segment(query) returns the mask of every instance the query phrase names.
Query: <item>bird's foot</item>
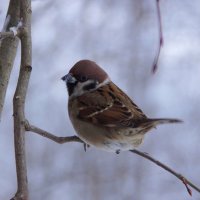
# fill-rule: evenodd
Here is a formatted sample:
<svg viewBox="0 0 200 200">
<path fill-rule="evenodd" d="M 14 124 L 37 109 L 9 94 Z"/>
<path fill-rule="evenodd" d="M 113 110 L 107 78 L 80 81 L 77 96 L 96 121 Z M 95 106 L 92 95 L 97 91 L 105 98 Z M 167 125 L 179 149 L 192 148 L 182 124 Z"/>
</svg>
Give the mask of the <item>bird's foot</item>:
<svg viewBox="0 0 200 200">
<path fill-rule="evenodd" d="M 88 144 L 84 143 L 84 150 L 86 153 L 87 149 L 88 148 L 91 146 Z"/>
</svg>

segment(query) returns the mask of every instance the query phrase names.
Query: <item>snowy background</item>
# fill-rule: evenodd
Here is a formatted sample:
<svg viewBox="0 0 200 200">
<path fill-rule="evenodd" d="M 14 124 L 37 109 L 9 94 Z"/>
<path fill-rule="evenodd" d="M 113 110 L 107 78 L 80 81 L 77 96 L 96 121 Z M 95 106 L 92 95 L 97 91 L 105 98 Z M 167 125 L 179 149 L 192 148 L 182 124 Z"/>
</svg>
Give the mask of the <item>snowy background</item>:
<svg viewBox="0 0 200 200">
<path fill-rule="evenodd" d="M 200 28 L 199 24 L 200 14 L 200 0 L 194 0 L 170 0 L 161 1 L 161 9 L 164 38 L 164 45 L 159 62 L 159 68 L 155 76 L 150 73 L 153 60 L 157 50 L 158 42 L 158 27 L 155 1 L 137 0 L 110 0 L 106 1 L 88 0 L 40 0 L 32 2 L 33 17 L 32 22 L 33 56 L 33 69 L 29 86 L 26 108 L 26 116 L 32 124 L 60 136 L 67 136 L 75 134 L 68 117 L 67 108 L 67 92 L 64 84 L 60 79 L 71 67 L 75 63 L 81 59 L 89 59 L 94 60 L 107 71 L 114 82 L 125 91 L 146 114 L 151 117 L 172 117 L 184 120 L 183 124 L 161 126 L 147 134 L 144 143 L 140 146 L 139 150 L 147 152 L 184 175 L 194 183 L 200 187 L 200 132 L 200 105 Z M 30 200 L 81 200 L 130 200 L 179 199 L 184 200 L 191 199 L 200 200 L 200 195 L 193 189 L 193 198 L 189 197 L 183 184 L 172 175 L 148 161 L 128 152 L 124 152 L 118 155 L 100 151 L 92 147 L 85 153 L 82 145 L 74 143 L 60 145 L 32 133 L 27 133 L 26 140 L 28 176 L 30 196 Z M 16 191 L 16 179 L 13 138 L 12 100 L 18 76 L 20 57 L 18 53 L 10 81 L 0 127 L 0 200 L 10 199 Z M 8 0 L 1 0 L 0 7 L 0 27 L 2 27 L 6 15 Z"/>
</svg>

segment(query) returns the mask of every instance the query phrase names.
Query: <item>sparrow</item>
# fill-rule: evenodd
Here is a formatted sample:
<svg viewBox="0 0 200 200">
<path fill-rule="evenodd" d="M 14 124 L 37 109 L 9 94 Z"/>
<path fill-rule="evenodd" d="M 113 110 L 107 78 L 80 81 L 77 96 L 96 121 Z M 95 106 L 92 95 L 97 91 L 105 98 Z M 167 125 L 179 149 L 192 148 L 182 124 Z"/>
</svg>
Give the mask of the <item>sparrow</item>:
<svg viewBox="0 0 200 200">
<path fill-rule="evenodd" d="M 85 144 L 97 147 L 97 148 L 108 151 L 117 153 L 124 151 L 132 150 L 137 147 L 143 142 L 145 134 L 150 130 L 158 125 L 168 123 L 177 123 L 182 121 L 178 119 L 164 118 L 148 118 L 136 104 L 118 87 L 113 83 L 107 73 L 99 66 L 95 62 L 88 60 L 79 60 L 70 70 L 68 74 L 62 77 L 62 79 L 66 84 L 69 96 L 68 103 L 68 109 L 69 117 L 75 130 L 80 138 Z"/>
</svg>

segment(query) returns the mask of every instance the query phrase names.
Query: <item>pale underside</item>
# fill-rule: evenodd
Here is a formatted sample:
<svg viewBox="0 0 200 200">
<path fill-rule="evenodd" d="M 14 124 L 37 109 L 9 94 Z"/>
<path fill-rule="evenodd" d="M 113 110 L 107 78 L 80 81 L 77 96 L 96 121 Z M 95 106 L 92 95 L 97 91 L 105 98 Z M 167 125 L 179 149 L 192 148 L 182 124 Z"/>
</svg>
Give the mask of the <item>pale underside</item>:
<svg viewBox="0 0 200 200">
<path fill-rule="evenodd" d="M 112 152 L 125 151 L 133 149 L 137 147 L 142 143 L 145 134 L 141 134 L 142 128 L 120 128 L 122 129 L 116 128 L 118 129 L 112 128 L 101 128 L 87 122 L 83 122 L 77 119 L 73 119 L 71 124 L 79 124 L 75 126 L 74 127 L 78 135 L 85 143 L 103 150 Z"/>
</svg>

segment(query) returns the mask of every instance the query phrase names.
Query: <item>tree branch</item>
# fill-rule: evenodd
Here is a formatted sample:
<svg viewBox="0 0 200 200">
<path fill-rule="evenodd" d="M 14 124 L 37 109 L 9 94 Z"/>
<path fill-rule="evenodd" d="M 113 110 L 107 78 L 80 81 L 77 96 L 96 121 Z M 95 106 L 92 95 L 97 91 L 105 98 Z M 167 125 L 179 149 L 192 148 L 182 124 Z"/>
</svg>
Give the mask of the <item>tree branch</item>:
<svg viewBox="0 0 200 200">
<path fill-rule="evenodd" d="M 2 112 L 5 99 L 6 92 L 10 76 L 13 66 L 14 61 L 16 54 L 19 39 L 16 37 L 7 37 L 0 41 L 0 122 L 1 120 L 1 114 Z M 9 31 L 10 28 L 17 25 L 20 19 L 20 0 L 10 0 L 9 6 L 6 17 L 3 29 L 1 30 L 4 32 Z"/>
<path fill-rule="evenodd" d="M 182 175 L 181 174 L 176 172 L 170 168 L 166 165 L 155 159 L 148 154 L 135 149 L 134 150 L 130 150 L 130 152 L 134 153 L 142 157 L 147 159 L 164 169 L 172 174 L 182 181 L 186 188 L 189 194 L 192 195 L 192 191 L 191 190 L 188 186 L 189 185 L 198 192 L 200 192 L 200 188 L 199 188 L 192 183 L 192 182 L 187 179 Z M 60 144 L 62 144 L 68 142 L 77 142 L 84 143 L 79 137 L 75 136 L 63 137 L 59 137 L 54 135 L 35 126 L 28 124 L 30 123 L 26 120 L 25 126 L 26 130 L 26 131 L 30 131 L 38 134 L 51 140 Z M 87 146 L 85 143 L 84 145 L 85 149 Z"/>
<path fill-rule="evenodd" d="M 182 175 L 181 174 L 176 172 L 170 168 L 168 166 L 153 158 L 149 155 L 148 154 L 135 149 L 134 150 L 130 150 L 130 152 L 134 153 L 147 159 L 164 169 L 175 176 L 180 180 L 182 181 L 186 188 L 189 194 L 192 195 L 192 192 L 188 186 L 189 185 L 198 192 L 200 193 L 200 188 L 199 188 L 192 183 L 192 182 L 187 179 Z"/>
<path fill-rule="evenodd" d="M 20 16 L 23 22 L 24 32 L 20 35 L 21 43 L 21 61 L 20 72 L 16 89 L 13 100 L 14 120 L 14 132 L 15 154 L 16 163 L 17 181 L 18 190 L 13 199 L 18 200 L 28 200 L 28 194 L 27 171 L 26 164 L 25 141 L 25 115 L 24 115 L 26 95 L 30 76 L 31 71 L 32 55 L 31 32 L 31 0 L 20 0 Z"/>
<path fill-rule="evenodd" d="M 159 36 L 159 40 L 158 49 L 155 57 L 154 60 L 152 68 L 152 72 L 155 73 L 158 67 L 158 61 L 160 54 L 161 50 L 161 46 L 162 47 L 164 42 L 162 30 L 162 23 L 160 9 L 160 0 L 156 0 L 156 4 L 157 14 L 158 20 Z"/>
<path fill-rule="evenodd" d="M 52 134 L 37 127 L 29 124 L 27 120 L 25 125 L 26 131 L 30 131 L 36 133 L 53 141 L 57 143 L 62 144 L 68 142 L 75 142 L 84 143 L 79 137 L 75 136 L 63 137 L 59 137 Z"/>
</svg>

